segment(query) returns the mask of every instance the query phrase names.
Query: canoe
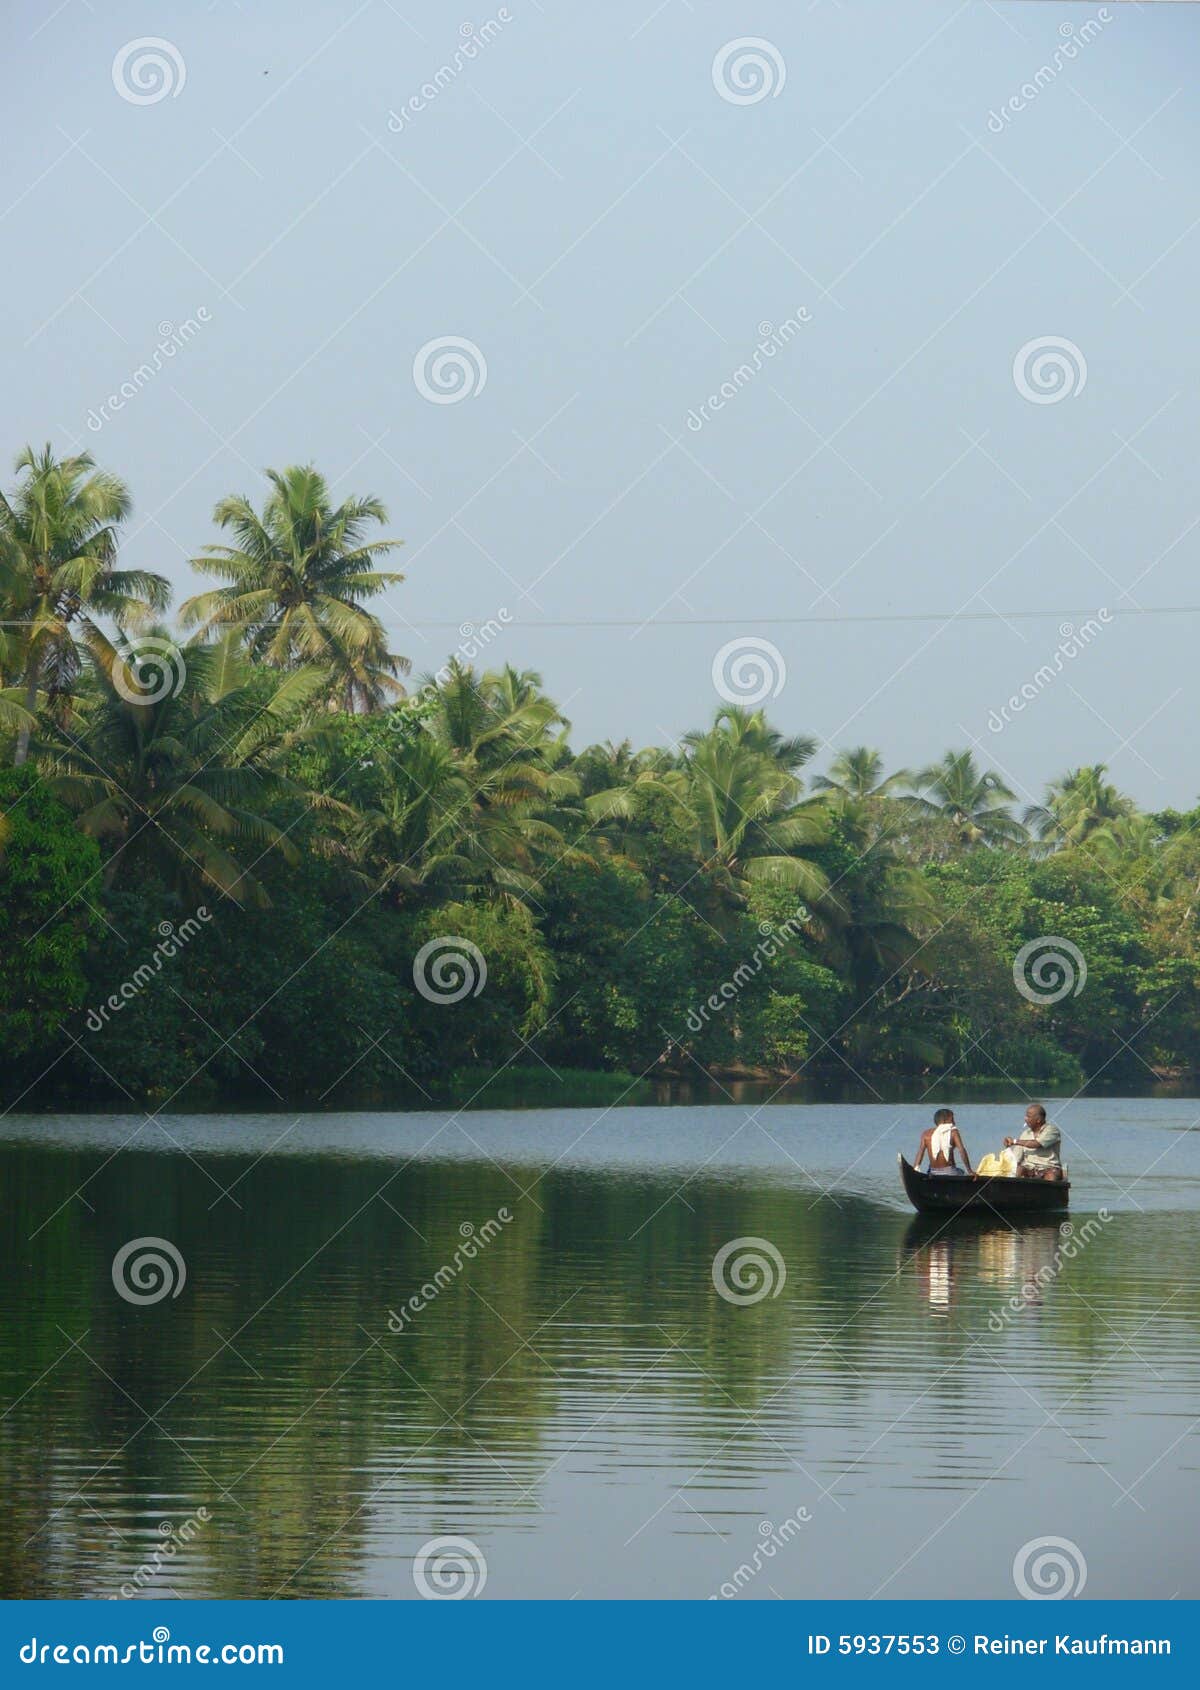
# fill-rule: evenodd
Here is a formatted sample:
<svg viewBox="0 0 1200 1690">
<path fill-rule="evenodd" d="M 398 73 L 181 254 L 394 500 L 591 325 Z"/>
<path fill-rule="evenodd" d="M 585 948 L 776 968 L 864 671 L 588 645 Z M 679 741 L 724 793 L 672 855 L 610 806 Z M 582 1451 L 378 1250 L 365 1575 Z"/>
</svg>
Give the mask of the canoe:
<svg viewBox="0 0 1200 1690">
<path fill-rule="evenodd" d="M 916 1170 L 901 1153 L 898 1157 L 904 1189 L 910 1201 L 919 1212 L 940 1214 L 977 1213 L 1001 1215 L 1025 1215 L 1065 1209 L 1069 1202 L 1070 1184 L 1068 1180 L 1053 1181 L 1031 1178 L 958 1175 L 935 1176 Z"/>
</svg>

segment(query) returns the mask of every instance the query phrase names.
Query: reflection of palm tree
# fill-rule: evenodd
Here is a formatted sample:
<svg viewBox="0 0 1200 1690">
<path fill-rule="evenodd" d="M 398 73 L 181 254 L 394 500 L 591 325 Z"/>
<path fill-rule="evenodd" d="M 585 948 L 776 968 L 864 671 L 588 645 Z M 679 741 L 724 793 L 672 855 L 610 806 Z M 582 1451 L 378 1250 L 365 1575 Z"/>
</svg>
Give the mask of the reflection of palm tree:
<svg viewBox="0 0 1200 1690">
<path fill-rule="evenodd" d="M 993 846 L 1023 842 L 1027 834 L 1008 806 L 1016 796 L 994 772 L 979 770 L 971 751 L 958 751 L 948 751 L 940 762 L 919 772 L 912 782 L 918 793 L 911 801 L 914 807 L 948 824 L 956 841 L 964 846 L 983 845 Z"/>
<path fill-rule="evenodd" d="M 1048 848 L 1077 846 L 1101 830 L 1131 818 L 1135 813 L 1135 803 L 1104 777 L 1107 771 L 1104 763 L 1073 769 L 1048 787 L 1045 804 L 1027 808 L 1024 819 L 1026 826 L 1036 833 L 1040 842 Z"/>
</svg>

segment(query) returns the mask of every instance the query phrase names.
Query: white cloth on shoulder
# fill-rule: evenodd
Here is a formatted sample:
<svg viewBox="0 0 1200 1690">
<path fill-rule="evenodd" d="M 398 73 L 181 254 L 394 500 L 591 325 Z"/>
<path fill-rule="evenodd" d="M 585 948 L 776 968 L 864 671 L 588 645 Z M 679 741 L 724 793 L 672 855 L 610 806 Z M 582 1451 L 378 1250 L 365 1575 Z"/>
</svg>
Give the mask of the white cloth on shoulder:
<svg viewBox="0 0 1200 1690">
<path fill-rule="evenodd" d="M 955 1128 L 953 1123 L 935 1125 L 930 1140 L 930 1151 L 932 1160 L 946 1159 L 950 1157 L 954 1132 Z"/>
</svg>

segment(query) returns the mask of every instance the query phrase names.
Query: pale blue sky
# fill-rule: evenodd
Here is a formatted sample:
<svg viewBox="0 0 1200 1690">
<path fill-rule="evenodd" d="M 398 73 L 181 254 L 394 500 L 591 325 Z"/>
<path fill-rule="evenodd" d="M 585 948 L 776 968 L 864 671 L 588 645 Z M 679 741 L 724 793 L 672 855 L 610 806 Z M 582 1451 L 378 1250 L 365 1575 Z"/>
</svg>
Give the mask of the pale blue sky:
<svg viewBox="0 0 1200 1690">
<path fill-rule="evenodd" d="M 0 203 L 9 312 L 1 356 L 8 458 L 25 440 L 82 443 L 131 482 L 138 503 L 126 557 L 184 582 L 220 494 L 259 491 L 261 466 L 314 459 L 343 493 L 373 491 L 388 503 L 407 578 L 383 612 L 418 671 L 436 668 L 457 640 L 451 625 L 511 613 L 494 657 L 540 669 L 576 724 L 575 739 L 669 740 L 711 714 L 713 653 L 742 635 L 774 641 L 788 672 L 771 708 L 781 725 L 914 764 L 971 739 L 1027 798 L 1067 765 L 1101 758 L 1145 804 L 1191 803 L 1200 789 L 1189 738 L 1199 617 L 1118 618 L 999 735 L 987 720 L 1056 650 L 1060 620 L 1138 606 L 1196 604 L 1199 194 L 1196 100 L 1200 7 L 1116 5 L 1071 61 L 1061 49 L 1104 10 L 1089 3 L 865 0 L 803 4 L 614 0 L 600 8 L 513 0 L 494 38 L 396 133 L 387 120 L 452 58 L 466 14 L 423 0 L 18 3 L 9 10 L 3 84 L 8 185 Z M 486 359 L 486 385 L 457 404 L 430 404 L 413 381 L 414 355 L 443 336 L 467 338 Z M 1059 404 L 1031 404 L 1012 379 L 1018 350 L 1048 335 L 1071 342 L 1086 362 L 1086 384 Z M 178 94 L 136 105 L 117 93 L 112 64 L 125 44 L 149 34 L 170 41 L 186 70 Z M 764 38 L 785 70 L 776 95 L 737 105 L 714 87 L 713 58 L 740 37 Z M 98 431 L 87 419 L 153 352 L 163 323 L 181 323 L 204 306 L 212 321 Z M 775 326 L 805 307 L 813 319 L 699 431 L 686 420 Z M 1044 620 L 772 625 L 769 618 L 988 611 L 1059 612 Z M 988 119 L 1045 65 L 1056 71 L 998 133 Z"/>
</svg>

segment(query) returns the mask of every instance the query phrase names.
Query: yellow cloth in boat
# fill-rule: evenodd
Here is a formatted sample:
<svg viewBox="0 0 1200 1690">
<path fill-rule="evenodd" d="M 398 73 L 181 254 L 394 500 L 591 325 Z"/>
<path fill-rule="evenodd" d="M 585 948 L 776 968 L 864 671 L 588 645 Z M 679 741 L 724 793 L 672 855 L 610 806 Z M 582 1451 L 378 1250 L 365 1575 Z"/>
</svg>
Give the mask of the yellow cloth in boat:
<svg viewBox="0 0 1200 1690">
<path fill-rule="evenodd" d="M 1000 1154 L 987 1153 L 976 1166 L 976 1173 L 982 1177 L 1015 1177 L 1017 1170 L 1016 1159 L 1011 1150 L 1006 1147 Z"/>
</svg>

